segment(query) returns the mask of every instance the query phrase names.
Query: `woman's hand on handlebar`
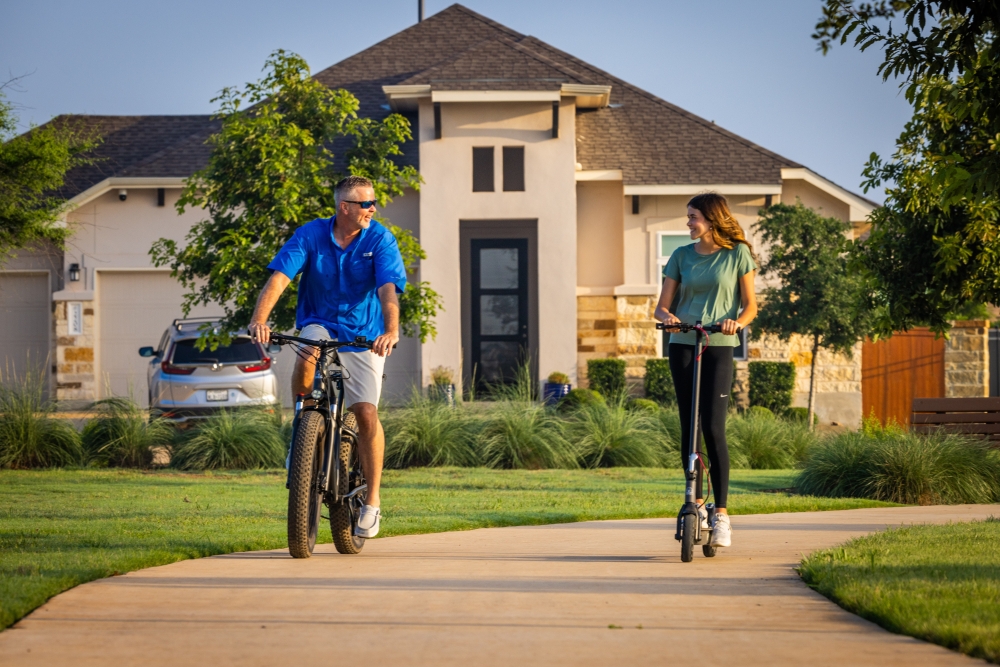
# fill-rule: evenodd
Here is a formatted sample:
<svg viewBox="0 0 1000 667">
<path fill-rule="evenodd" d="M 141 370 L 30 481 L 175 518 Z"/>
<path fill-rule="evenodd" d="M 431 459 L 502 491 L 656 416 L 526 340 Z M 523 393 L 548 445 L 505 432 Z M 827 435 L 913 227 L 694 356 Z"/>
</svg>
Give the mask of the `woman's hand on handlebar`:
<svg viewBox="0 0 1000 667">
<path fill-rule="evenodd" d="M 722 333 L 726 335 L 736 335 L 741 328 L 742 330 L 742 325 L 735 320 L 727 319 L 719 323 L 722 329 Z"/>
<path fill-rule="evenodd" d="M 267 323 L 258 323 L 252 322 L 248 327 L 248 331 L 253 341 L 267 345 L 270 341 L 271 331 Z"/>
<path fill-rule="evenodd" d="M 670 326 L 680 324 L 682 323 L 680 319 L 673 314 L 668 311 L 665 311 L 661 320 L 664 325 L 669 327 Z"/>
</svg>

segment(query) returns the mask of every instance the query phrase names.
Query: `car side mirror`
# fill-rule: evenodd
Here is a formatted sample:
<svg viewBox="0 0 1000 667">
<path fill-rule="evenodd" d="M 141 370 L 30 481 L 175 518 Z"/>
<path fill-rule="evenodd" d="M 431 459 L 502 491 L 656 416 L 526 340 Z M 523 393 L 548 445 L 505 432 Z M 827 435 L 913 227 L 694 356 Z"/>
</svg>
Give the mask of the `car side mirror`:
<svg viewBox="0 0 1000 667">
<path fill-rule="evenodd" d="M 155 357 L 156 352 L 152 346 L 145 346 L 140 348 L 139 349 L 139 355 L 142 357 Z"/>
<path fill-rule="evenodd" d="M 281 346 L 276 343 L 270 343 L 267 347 L 267 352 L 270 354 L 278 354 L 281 350 Z"/>
</svg>

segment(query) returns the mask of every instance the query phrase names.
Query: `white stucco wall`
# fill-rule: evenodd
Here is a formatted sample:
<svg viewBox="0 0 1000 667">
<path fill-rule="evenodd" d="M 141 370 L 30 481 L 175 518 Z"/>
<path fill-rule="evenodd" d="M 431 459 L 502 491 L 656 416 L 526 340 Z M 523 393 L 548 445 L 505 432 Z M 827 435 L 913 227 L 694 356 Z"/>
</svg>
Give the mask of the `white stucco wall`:
<svg viewBox="0 0 1000 667">
<path fill-rule="evenodd" d="M 460 252 L 460 221 L 537 220 L 539 321 L 538 360 L 540 378 L 555 370 L 576 374 L 576 246 L 575 105 L 565 98 L 560 109 L 560 137 L 551 139 L 551 103 L 442 103 L 442 139 L 435 139 L 433 107 L 429 100 L 420 104 L 419 119 L 420 169 L 425 182 L 420 195 L 421 242 L 428 256 L 422 264 L 421 273 L 443 297 L 446 311 L 438 317 L 438 339 L 421 346 L 423 385 L 429 382 L 429 370 L 440 365 L 459 370 L 462 362 Z M 496 192 L 472 192 L 472 147 L 495 146 Z M 525 146 L 525 192 L 502 191 L 502 146 Z"/>
</svg>

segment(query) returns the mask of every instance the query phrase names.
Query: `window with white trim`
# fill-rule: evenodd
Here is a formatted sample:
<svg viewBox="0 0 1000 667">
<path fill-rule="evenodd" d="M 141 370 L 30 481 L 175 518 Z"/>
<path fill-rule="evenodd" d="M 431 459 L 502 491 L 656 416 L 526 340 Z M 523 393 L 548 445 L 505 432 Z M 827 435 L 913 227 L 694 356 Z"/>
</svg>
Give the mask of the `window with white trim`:
<svg viewBox="0 0 1000 667">
<path fill-rule="evenodd" d="M 657 273 L 658 277 L 657 282 L 662 282 L 663 270 L 673 252 L 681 247 L 692 243 L 689 231 L 662 231 L 657 233 Z"/>
</svg>

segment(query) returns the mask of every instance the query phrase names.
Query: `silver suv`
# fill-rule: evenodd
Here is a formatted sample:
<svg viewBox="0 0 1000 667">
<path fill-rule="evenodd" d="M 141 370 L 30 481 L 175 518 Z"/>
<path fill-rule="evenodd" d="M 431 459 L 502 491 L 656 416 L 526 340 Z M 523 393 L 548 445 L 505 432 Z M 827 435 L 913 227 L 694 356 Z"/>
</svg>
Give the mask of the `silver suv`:
<svg viewBox="0 0 1000 667">
<path fill-rule="evenodd" d="M 196 345 L 201 325 L 218 323 L 218 318 L 176 319 L 164 333 L 157 348 L 143 347 L 138 350 L 141 357 L 152 357 L 147 370 L 150 411 L 163 418 L 178 422 L 206 417 L 220 409 L 259 405 L 276 405 L 278 384 L 273 367 L 272 351 L 251 340 L 244 330 L 235 334 L 230 345 L 200 351 Z"/>
</svg>

